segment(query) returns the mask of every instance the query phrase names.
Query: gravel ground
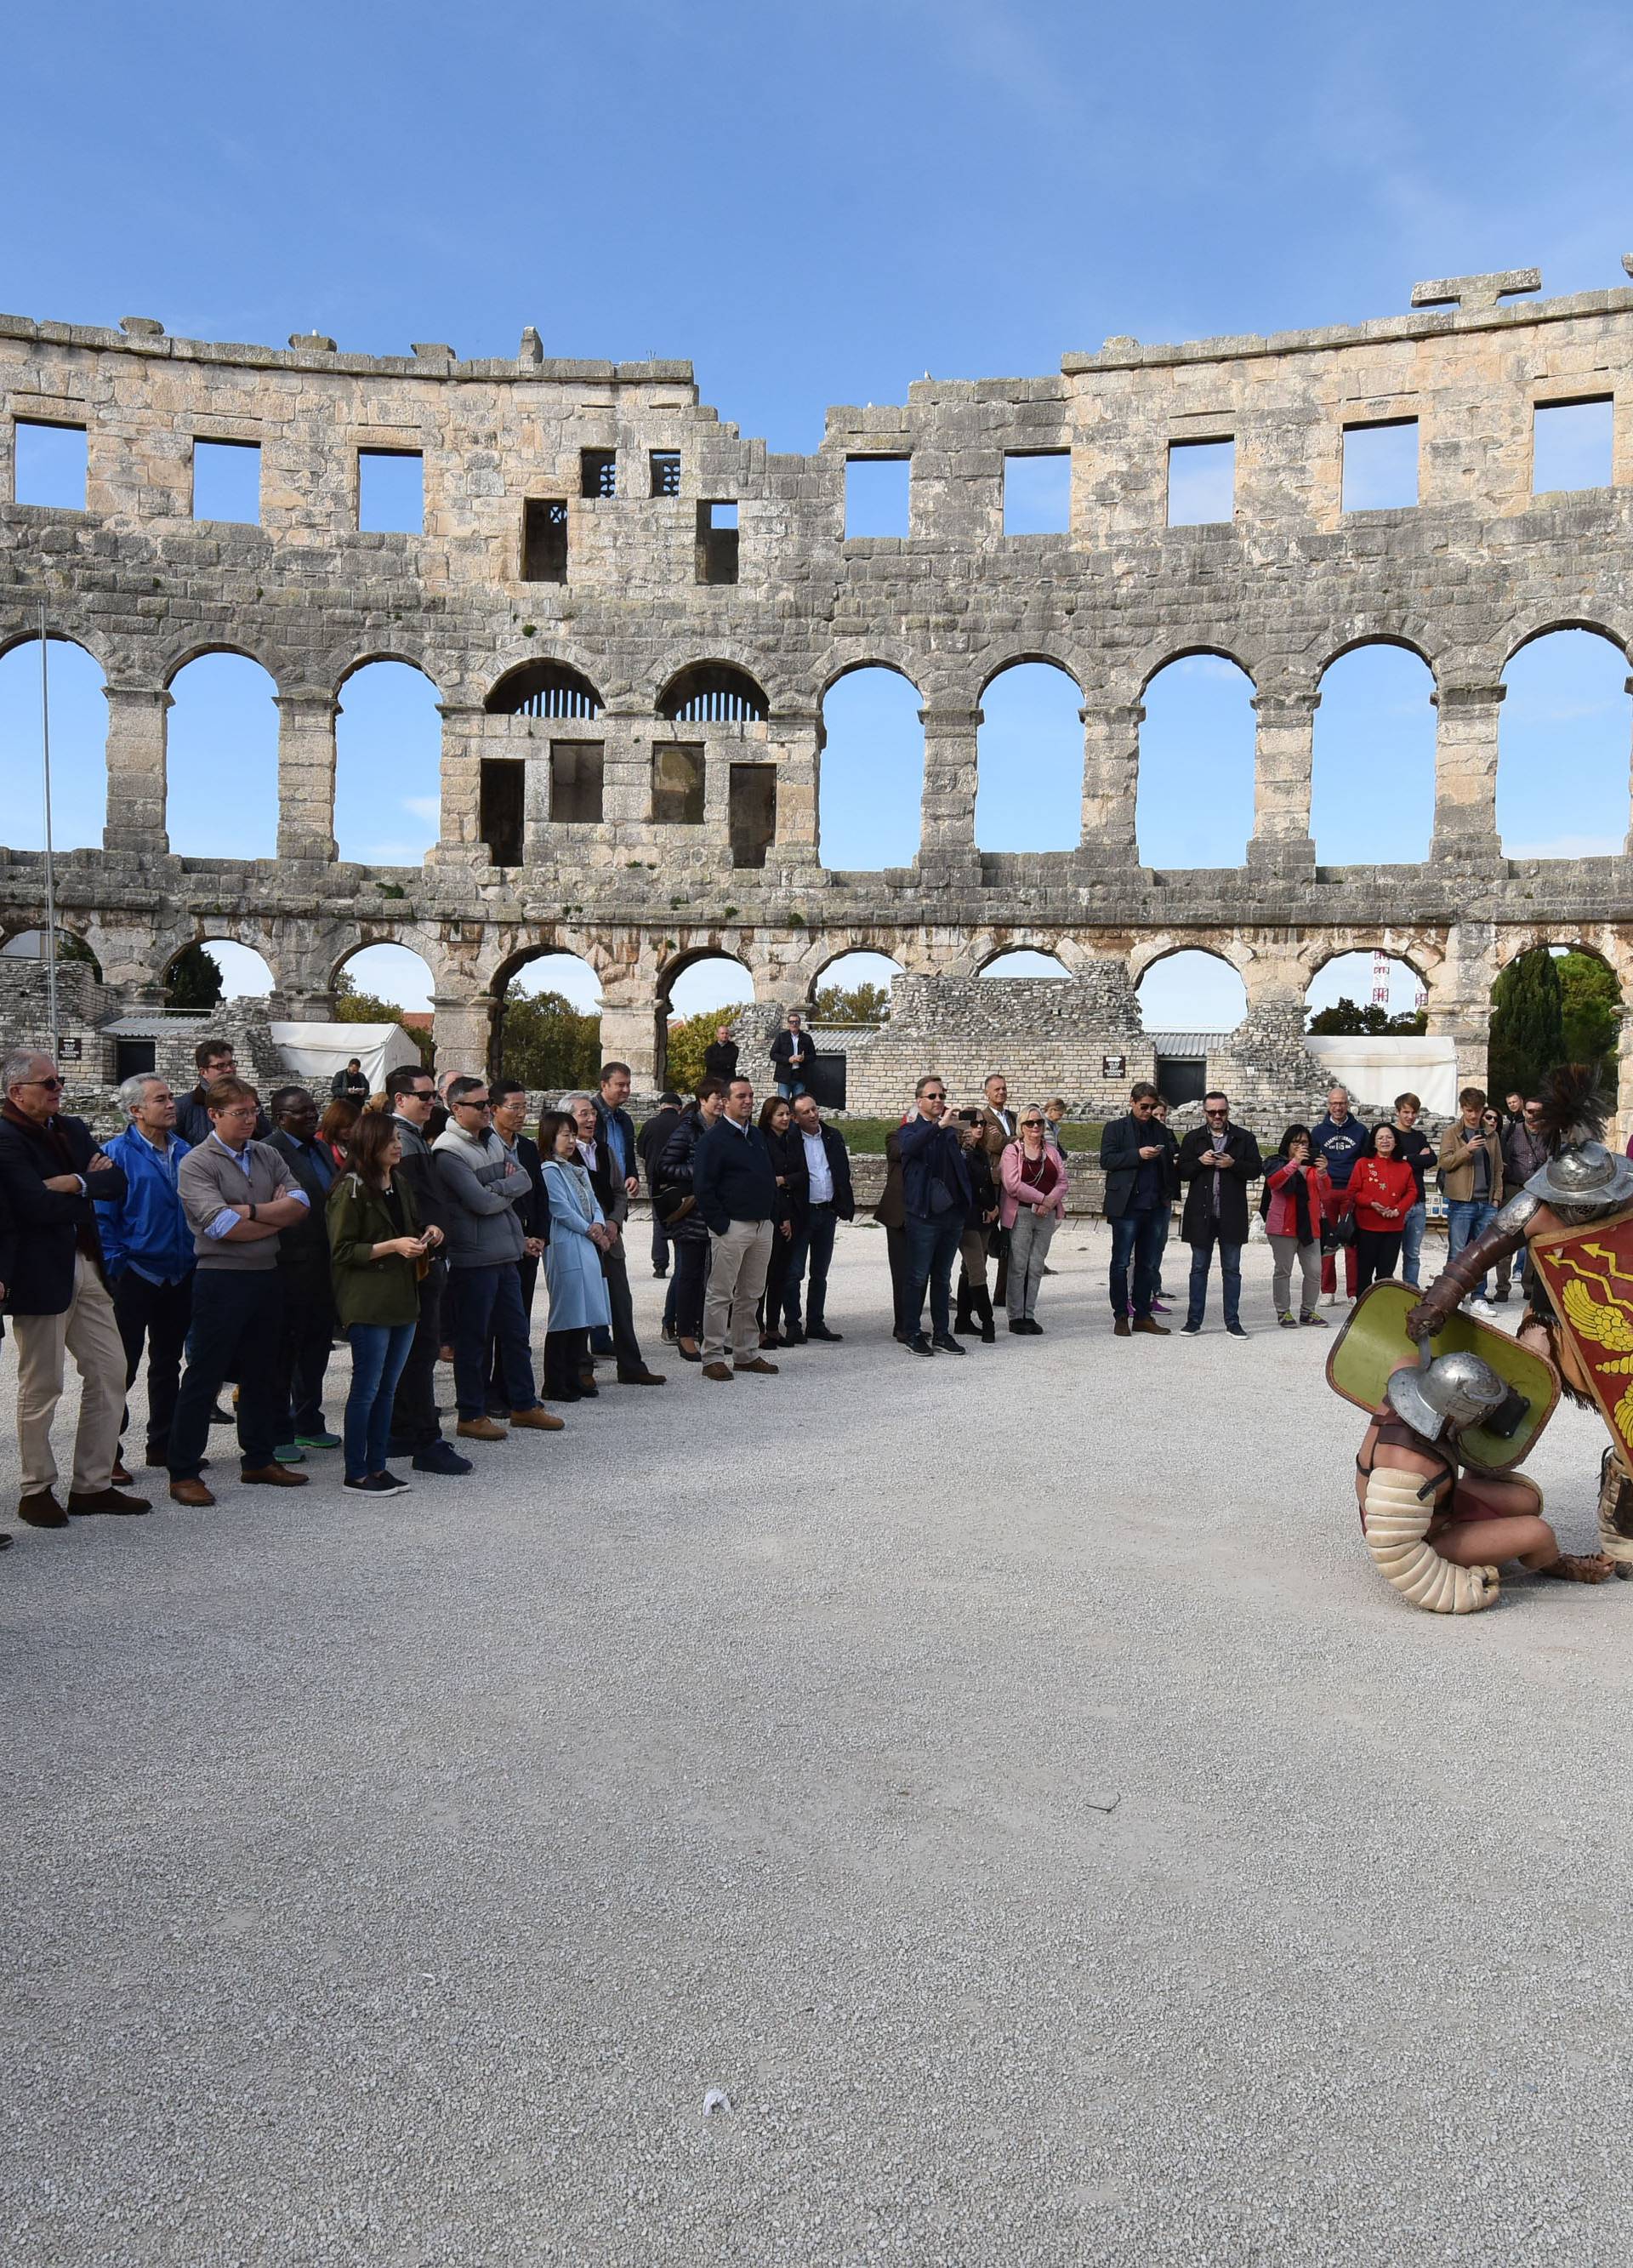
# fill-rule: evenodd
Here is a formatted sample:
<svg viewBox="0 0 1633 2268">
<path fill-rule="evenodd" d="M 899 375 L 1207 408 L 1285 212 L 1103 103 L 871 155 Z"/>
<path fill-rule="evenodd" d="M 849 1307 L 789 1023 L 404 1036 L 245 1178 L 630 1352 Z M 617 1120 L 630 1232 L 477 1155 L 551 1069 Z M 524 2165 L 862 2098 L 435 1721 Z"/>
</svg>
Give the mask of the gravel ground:
<svg viewBox="0 0 1633 2268">
<path fill-rule="evenodd" d="M 795 2264 L 1623 2263 L 1630 2255 L 1629 1989 L 1605 1932 L 1629 1873 L 1630 1586 L 1585 1590 L 1515 1579 L 1496 1611 L 1460 1622 L 1416 1615 L 1378 1580 L 1359 1546 L 1349 1477 L 1360 1422 L 1320 1379 L 1329 1335 L 1272 1328 L 1264 1248 L 1248 1254 L 1247 1343 L 1110 1338 L 1101 1229 L 1060 1237 L 1040 1338 L 920 1363 L 890 1344 L 882 1233 L 842 1234 L 829 1313 L 845 1344 L 786 1353 L 780 1377 L 715 1388 L 674 1359 L 664 1393 L 608 1388 L 561 1434 L 481 1450 L 480 1475 L 379 1507 L 342 1496 L 334 1456 L 299 1495 L 224 1488 L 219 1509 L 19 1534 L 0 1566 L 7 1707 L 0 2259 L 32 2264 Z M 1566 1407 L 1531 1462 L 1568 1542 L 1586 1544 L 1601 1431 Z M 16 1495 L 11 1358 L 0 1358 L 0 1503 Z M 660 1286 L 636 1286 L 653 1352 Z"/>
</svg>

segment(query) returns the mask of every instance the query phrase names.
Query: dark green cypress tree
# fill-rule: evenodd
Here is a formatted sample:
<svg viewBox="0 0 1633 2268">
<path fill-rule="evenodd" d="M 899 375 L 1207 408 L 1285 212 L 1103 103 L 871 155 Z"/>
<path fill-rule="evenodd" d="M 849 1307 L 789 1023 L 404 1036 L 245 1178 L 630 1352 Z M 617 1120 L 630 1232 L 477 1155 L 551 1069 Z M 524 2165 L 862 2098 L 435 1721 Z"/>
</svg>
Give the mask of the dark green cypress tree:
<svg viewBox="0 0 1633 2268">
<path fill-rule="evenodd" d="M 1489 1089 L 1498 1099 L 1512 1088 L 1533 1094 L 1541 1076 L 1564 1060 L 1563 1004 L 1557 963 L 1547 948 L 1537 948 L 1522 955 L 1500 974 L 1493 988 L 1489 1061 Z"/>
</svg>

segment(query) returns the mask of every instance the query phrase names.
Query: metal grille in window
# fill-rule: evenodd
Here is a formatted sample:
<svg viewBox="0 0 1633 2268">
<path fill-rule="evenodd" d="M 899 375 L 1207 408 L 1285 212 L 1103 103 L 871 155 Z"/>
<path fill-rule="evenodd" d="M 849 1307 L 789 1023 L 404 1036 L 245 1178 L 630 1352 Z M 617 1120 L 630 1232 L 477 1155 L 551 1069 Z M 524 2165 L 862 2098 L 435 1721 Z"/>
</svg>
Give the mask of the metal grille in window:
<svg viewBox="0 0 1633 2268">
<path fill-rule="evenodd" d="M 489 713 L 522 715 L 536 718 L 598 719 L 603 709 L 600 696 L 590 681 L 567 666 L 551 661 L 526 665 L 509 674 L 489 694 L 485 705 Z"/>
<path fill-rule="evenodd" d="M 769 704 L 762 689 L 744 672 L 726 665 L 697 665 L 682 672 L 671 684 L 660 712 L 672 721 L 693 723 L 733 723 L 766 720 Z"/>
<path fill-rule="evenodd" d="M 651 453 L 651 494 L 655 497 L 675 497 L 680 493 L 680 458 L 679 453 L 654 451 Z"/>
<path fill-rule="evenodd" d="M 616 495 L 616 453 L 611 451 L 583 450 L 581 455 L 582 494 L 587 497 L 611 497 Z"/>
</svg>

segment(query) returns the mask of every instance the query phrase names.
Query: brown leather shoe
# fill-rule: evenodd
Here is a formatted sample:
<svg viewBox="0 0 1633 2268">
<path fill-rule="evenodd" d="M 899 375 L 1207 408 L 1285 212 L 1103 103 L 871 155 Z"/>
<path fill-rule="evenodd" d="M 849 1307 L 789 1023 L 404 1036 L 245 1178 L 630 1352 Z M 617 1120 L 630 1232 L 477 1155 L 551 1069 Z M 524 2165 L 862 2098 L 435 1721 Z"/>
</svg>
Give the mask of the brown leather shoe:
<svg viewBox="0 0 1633 2268">
<path fill-rule="evenodd" d="M 99 1491 L 70 1494 L 67 1508 L 71 1515 L 95 1513 L 124 1514 L 141 1514 L 148 1513 L 151 1507 L 148 1499 L 125 1494 L 111 1485 Z"/>
<path fill-rule="evenodd" d="M 265 1467 L 242 1469 L 239 1477 L 246 1484 L 264 1484 L 280 1487 L 296 1487 L 306 1485 L 308 1477 L 305 1473 L 296 1471 L 274 1461 Z"/>
<path fill-rule="evenodd" d="M 617 1382 L 622 1385 L 649 1386 L 659 1386 L 667 1382 L 665 1375 L 651 1371 L 649 1367 L 644 1366 L 640 1370 L 617 1373 Z"/>
<path fill-rule="evenodd" d="M 115 1487 L 128 1487 L 132 1484 L 133 1476 L 125 1467 L 122 1458 L 116 1455 L 110 1476 L 110 1484 Z"/>
<path fill-rule="evenodd" d="M 723 1361 L 712 1361 L 702 1366 L 702 1376 L 718 1381 L 729 1382 L 733 1375 L 732 1370 Z"/>
<path fill-rule="evenodd" d="M 44 1528 L 63 1528 L 69 1524 L 68 1517 L 50 1489 L 24 1496 L 18 1502 L 18 1516 L 26 1524 Z"/>
<path fill-rule="evenodd" d="M 766 1360 L 761 1357 L 756 1356 L 747 1361 L 738 1360 L 734 1365 L 735 1373 L 749 1372 L 762 1374 L 777 1375 L 779 1366 Z"/>
<path fill-rule="evenodd" d="M 1125 1315 L 1115 1317 L 1114 1326 L 1114 1335 L 1122 1338 L 1131 1335 L 1131 1325 L 1129 1318 Z"/>
<path fill-rule="evenodd" d="M 455 1431 L 459 1437 L 488 1441 L 499 1441 L 508 1438 L 507 1429 L 485 1417 L 459 1421 Z"/>
<path fill-rule="evenodd" d="M 1149 1315 L 1134 1318 L 1131 1328 L 1135 1334 L 1166 1336 L 1170 1335 L 1168 1327 L 1159 1323 Z"/>
<path fill-rule="evenodd" d="M 540 1405 L 528 1410 L 512 1412 L 510 1422 L 512 1428 L 527 1430 L 560 1431 L 564 1429 L 564 1421 Z"/>
<path fill-rule="evenodd" d="M 170 1498 L 180 1504 L 197 1507 L 213 1506 L 217 1500 L 210 1490 L 201 1479 L 194 1477 L 172 1481 L 169 1489 Z"/>
</svg>

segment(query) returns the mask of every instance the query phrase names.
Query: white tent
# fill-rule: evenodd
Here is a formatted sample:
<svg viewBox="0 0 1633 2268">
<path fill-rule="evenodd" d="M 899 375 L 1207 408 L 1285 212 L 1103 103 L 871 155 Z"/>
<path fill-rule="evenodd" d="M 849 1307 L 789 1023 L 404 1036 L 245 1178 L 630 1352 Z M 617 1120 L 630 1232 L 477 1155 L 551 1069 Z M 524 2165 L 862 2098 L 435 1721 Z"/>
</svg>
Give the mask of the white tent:
<svg viewBox="0 0 1633 2268">
<path fill-rule="evenodd" d="M 1357 1106 L 1393 1108 L 1394 1096 L 1407 1089 L 1417 1094 L 1425 1111 L 1447 1118 L 1456 1116 L 1459 1081 L 1454 1043 L 1447 1038 L 1394 1035 L 1310 1035 L 1305 1042 L 1335 1083 L 1346 1085 Z"/>
<path fill-rule="evenodd" d="M 387 1073 L 400 1065 L 418 1064 L 421 1056 L 414 1041 L 399 1024 L 273 1021 L 268 1029 L 286 1071 L 309 1082 L 320 1104 L 327 1099 L 331 1079 L 356 1055 L 372 1094 L 383 1089 Z"/>
</svg>

